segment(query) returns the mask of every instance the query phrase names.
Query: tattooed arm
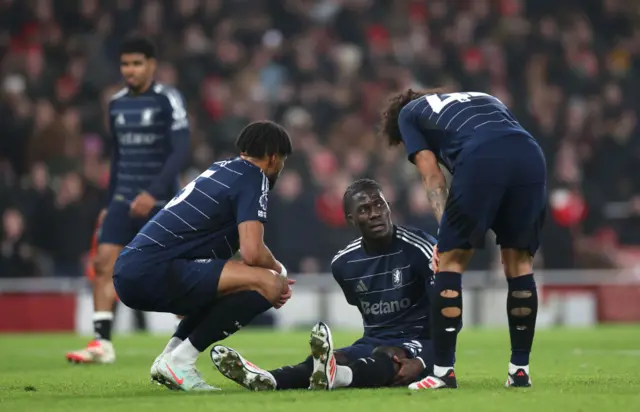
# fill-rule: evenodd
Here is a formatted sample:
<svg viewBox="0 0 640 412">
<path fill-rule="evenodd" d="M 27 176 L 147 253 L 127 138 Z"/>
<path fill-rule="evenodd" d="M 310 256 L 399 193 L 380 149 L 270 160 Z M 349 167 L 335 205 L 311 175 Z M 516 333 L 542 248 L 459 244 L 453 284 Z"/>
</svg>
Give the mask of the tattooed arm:
<svg viewBox="0 0 640 412">
<path fill-rule="evenodd" d="M 427 192 L 427 196 L 439 224 L 440 224 L 449 192 L 448 186 L 445 177 L 440 168 L 434 154 L 430 151 L 426 150 L 422 150 L 415 155 L 414 162 L 421 175 L 423 184 Z"/>
</svg>

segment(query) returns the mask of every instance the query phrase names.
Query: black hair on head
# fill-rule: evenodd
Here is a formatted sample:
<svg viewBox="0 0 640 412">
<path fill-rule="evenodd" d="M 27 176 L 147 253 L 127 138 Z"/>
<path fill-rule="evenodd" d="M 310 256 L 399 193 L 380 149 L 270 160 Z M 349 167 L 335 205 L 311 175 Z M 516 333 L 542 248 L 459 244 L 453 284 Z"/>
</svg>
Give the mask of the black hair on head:
<svg viewBox="0 0 640 412">
<path fill-rule="evenodd" d="M 418 98 L 429 94 L 442 93 L 446 93 L 445 89 L 441 88 L 436 89 L 422 90 L 417 91 L 410 89 L 392 96 L 389 100 L 388 106 L 382 111 L 381 120 L 379 128 L 379 133 L 388 139 L 389 146 L 395 146 L 400 144 L 403 142 L 398 123 L 398 119 L 401 109 L 410 102 Z"/>
<path fill-rule="evenodd" d="M 259 159 L 275 155 L 288 156 L 292 153 L 292 145 L 290 137 L 285 128 L 274 122 L 266 120 L 264 121 L 256 121 L 246 126 L 240 133 L 236 141 L 236 147 L 240 153 L 252 157 Z"/>
<path fill-rule="evenodd" d="M 126 54 L 130 54 L 135 53 L 144 55 L 147 58 L 156 58 L 157 53 L 155 45 L 149 38 L 141 36 L 131 36 L 126 39 L 122 44 L 120 48 L 120 55 Z"/>
<path fill-rule="evenodd" d="M 382 191 L 380 184 L 374 180 L 365 178 L 366 179 L 359 179 L 350 184 L 346 190 L 343 196 L 343 210 L 345 217 L 348 215 L 351 208 L 353 197 L 359 193 L 366 191 Z"/>
</svg>

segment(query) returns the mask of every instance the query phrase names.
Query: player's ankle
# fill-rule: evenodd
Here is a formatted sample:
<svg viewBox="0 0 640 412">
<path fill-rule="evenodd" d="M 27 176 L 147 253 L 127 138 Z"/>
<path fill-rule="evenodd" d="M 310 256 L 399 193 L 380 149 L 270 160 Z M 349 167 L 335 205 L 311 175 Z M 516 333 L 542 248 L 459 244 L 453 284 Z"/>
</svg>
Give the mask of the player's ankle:
<svg viewBox="0 0 640 412">
<path fill-rule="evenodd" d="M 179 344 L 174 350 L 170 352 L 170 359 L 174 362 L 183 365 L 194 366 L 201 352 L 191 343 L 189 339 L 187 339 Z"/>
<path fill-rule="evenodd" d="M 352 384 L 353 378 L 353 373 L 352 369 L 347 366 L 341 365 L 337 365 L 336 374 L 334 385 L 335 388 L 343 387 L 347 387 Z"/>
<path fill-rule="evenodd" d="M 449 366 L 442 366 L 434 365 L 433 370 L 434 376 L 439 377 L 445 376 L 450 370 L 454 369 L 453 365 Z"/>
<path fill-rule="evenodd" d="M 166 354 L 171 352 L 177 348 L 183 341 L 183 340 L 174 336 L 169 341 L 163 351 L 162 354 Z"/>
<path fill-rule="evenodd" d="M 515 374 L 520 369 L 524 370 L 524 371 L 528 376 L 529 374 L 529 364 L 524 365 L 520 365 L 514 364 L 510 362 L 508 366 L 508 373 L 511 375 Z"/>
</svg>

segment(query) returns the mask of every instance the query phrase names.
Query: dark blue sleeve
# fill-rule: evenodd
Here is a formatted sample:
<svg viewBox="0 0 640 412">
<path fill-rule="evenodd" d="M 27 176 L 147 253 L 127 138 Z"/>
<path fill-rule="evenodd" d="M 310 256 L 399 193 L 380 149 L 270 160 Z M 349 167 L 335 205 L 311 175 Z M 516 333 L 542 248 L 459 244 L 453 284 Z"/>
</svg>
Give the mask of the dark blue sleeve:
<svg viewBox="0 0 640 412">
<path fill-rule="evenodd" d="M 408 104 L 400 111 L 398 119 L 398 125 L 405 147 L 409 160 L 413 162 L 414 155 L 423 150 L 432 150 L 427 141 L 420 127 L 418 118 L 422 112 L 423 106 L 427 104 L 425 100 L 425 103 L 419 102 L 416 104 Z"/>
<path fill-rule="evenodd" d="M 347 289 L 342 277 L 340 273 L 339 263 L 336 261 L 331 264 L 331 268 L 332 272 L 334 278 L 341 288 L 346 299 L 349 304 L 353 306 L 358 306 L 358 300 L 351 290 Z"/>
<path fill-rule="evenodd" d="M 243 175 L 238 178 L 234 184 L 236 186 L 235 193 L 233 197 L 235 209 L 236 223 L 239 224 L 246 221 L 259 221 L 265 223 L 267 220 L 268 196 L 269 185 L 267 177 L 262 173 L 255 170 L 248 170 Z"/>
<path fill-rule="evenodd" d="M 112 138 L 112 152 L 110 162 L 110 173 L 109 184 L 107 194 L 107 205 L 112 201 L 115 191 L 117 183 L 117 168 L 119 156 L 119 144 L 117 136 L 115 131 L 115 127 L 113 122 L 113 118 L 111 114 L 111 104 L 110 102 L 108 111 L 109 119 L 109 132 Z"/>
<path fill-rule="evenodd" d="M 166 98 L 163 112 L 164 120 L 167 124 L 166 133 L 170 139 L 171 147 L 171 153 L 166 160 L 161 171 L 155 178 L 147 190 L 156 199 L 173 195 L 173 193 L 165 193 L 168 187 L 172 187 L 180 172 L 189 159 L 190 155 L 190 130 L 188 116 L 182 96 L 177 91 L 171 90 L 164 95 L 160 96 Z"/>
</svg>

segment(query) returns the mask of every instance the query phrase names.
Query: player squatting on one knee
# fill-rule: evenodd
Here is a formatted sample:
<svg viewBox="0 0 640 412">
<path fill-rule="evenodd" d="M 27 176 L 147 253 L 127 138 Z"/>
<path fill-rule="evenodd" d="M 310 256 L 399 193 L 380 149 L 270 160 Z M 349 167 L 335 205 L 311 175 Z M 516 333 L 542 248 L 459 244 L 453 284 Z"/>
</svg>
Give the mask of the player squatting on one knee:
<svg viewBox="0 0 640 412">
<path fill-rule="evenodd" d="M 248 361 L 234 349 L 220 345 L 214 346 L 211 351 L 211 357 L 214 364 L 225 377 L 252 391 L 305 389 L 318 390 L 331 390 L 339 388 L 369 388 L 393 386 L 400 368 L 398 357 L 404 356 L 401 348 L 381 347 L 371 353 L 368 357 L 358 359 L 347 364 L 339 351 L 334 351 L 330 328 L 320 321 L 312 330 L 310 340 L 311 355 L 302 363 L 292 366 L 286 366 L 270 371 L 265 370 Z"/>
<path fill-rule="evenodd" d="M 267 220 L 268 192 L 273 188 L 286 159 L 292 152 L 291 140 L 285 129 L 272 121 L 253 122 L 242 130 L 235 142 L 240 156 L 215 163 L 181 190 L 135 237 L 122 253 L 115 265 L 114 285 L 122 302 L 133 309 L 172 313 L 184 316 L 164 350 L 153 362 L 150 373 L 152 379 L 172 389 L 191 391 L 211 391 L 216 389 L 204 381 L 195 365 L 199 355 L 214 343 L 226 338 L 272 307 L 279 308 L 291 297 L 292 280 L 287 279 L 286 269 L 275 258 L 264 243 L 264 224 Z M 231 260 L 239 249 L 243 262 Z"/>
<path fill-rule="evenodd" d="M 501 248 L 502 259 L 508 286 L 507 310 L 512 352 L 508 370 L 507 387 L 524 387 L 532 385 L 529 375 L 529 356 L 533 341 L 538 303 L 532 265 L 533 257 L 539 247 L 540 230 L 544 222 L 546 202 L 546 167 L 544 155 L 538 143 L 519 123 L 503 103 L 495 97 L 484 93 L 446 93 L 440 90 L 417 92 L 410 90 L 393 97 L 383 116 L 381 129 L 391 145 L 404 144 L 410 161 L 415 164 L 420 174 L 432 208 L 440 225 L 438 239 L 439 271 L 435 277 L 431 315 L 431 333 L 434 351 L 434 374 L 411 385 L 413 389 L 457 388 L 454 370 L 456 342 L 462 319 L 462 275 L 475 249 L 483 248 L 486 232 L 491 229 L 496 235 L 496 242 Z M 453 175 L 449 186 L 444 176 L 443 168 Z"/>
<path fill-rule="evenodd" d="M 115 351 L 111 341 L 111 332 L 117 299 L 112 280 L 114 264 L 120 253 L 152 216 L 172 198 L 179 188 L 178 175 L 189 158 L 190 148 L 190 126 L 183 98 L 177 90 L 153 81 L 156 65 L 156 48 L 150 40 L 143 37 L 133 36 L 122 43 L 120 51 L 120 63 L 121 73 L 127 86 L 113 95 L 108 105 L 109 127 L 114 147 L 111 159 L 110 178 L 107 204 L 100 214 L 96 231 L 95 256 L 90 263 L 96 271 L 92 279 L 94 312 L 93 319 L 95 338 L 83 349 L 67 353 L 66 358 L 73 363 L 114 363 Z"/>
</svg>

